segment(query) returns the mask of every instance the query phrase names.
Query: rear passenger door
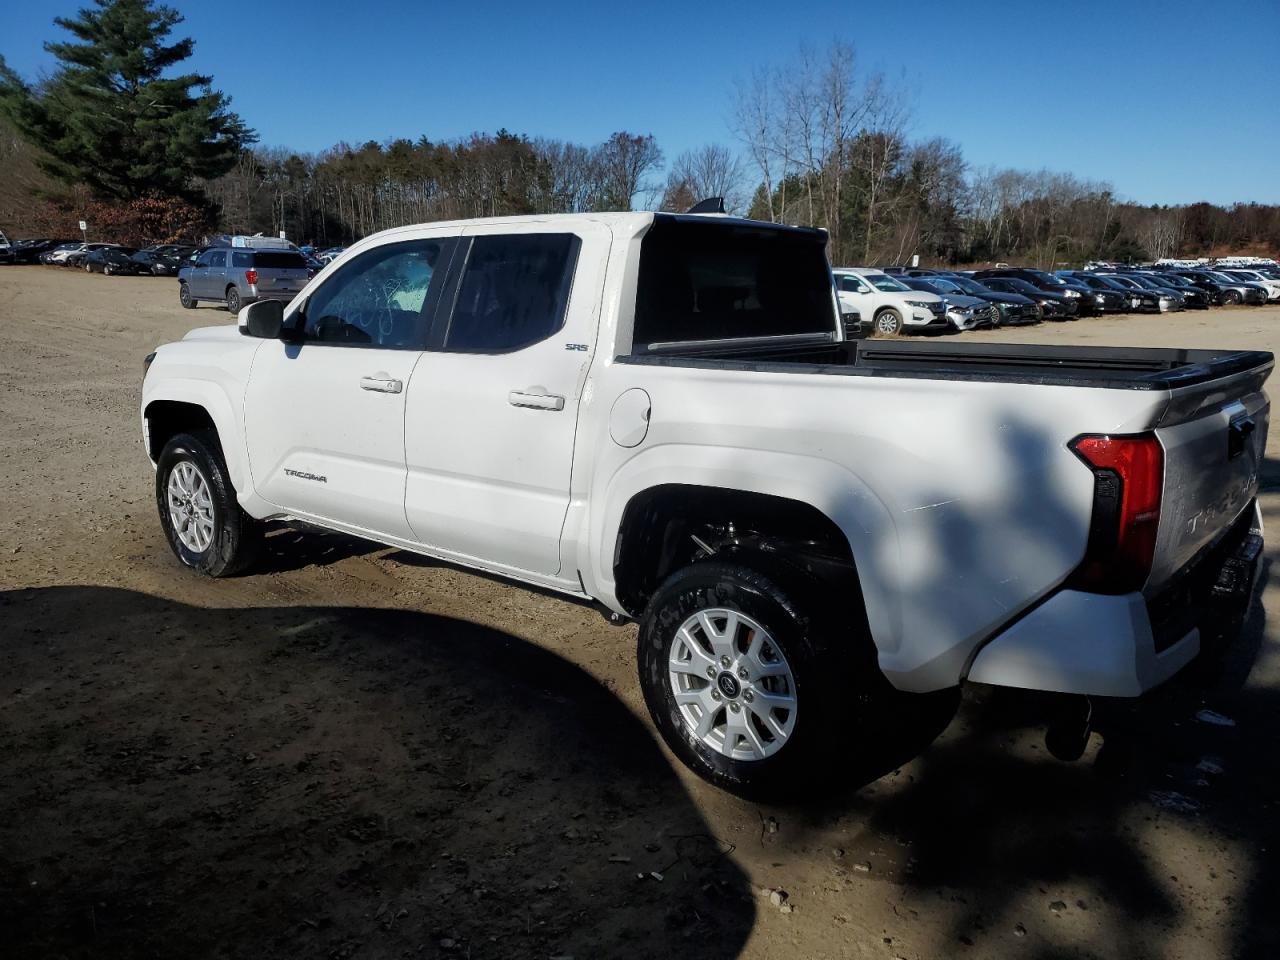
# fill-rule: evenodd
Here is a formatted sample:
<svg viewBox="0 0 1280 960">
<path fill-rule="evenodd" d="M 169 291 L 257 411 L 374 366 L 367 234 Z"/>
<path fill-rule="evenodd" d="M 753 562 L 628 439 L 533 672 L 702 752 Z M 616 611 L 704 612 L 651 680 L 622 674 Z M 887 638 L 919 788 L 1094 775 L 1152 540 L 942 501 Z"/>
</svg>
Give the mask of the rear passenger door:
<svg viewBox="0 0 1280 960">
<path fill-rule="evenodd" d="M 545 222 L 469 228 L 455 255 L 456 270 L 431 344 L 414 374 L 406 407 L 405 442 L 407 472 L 406 513 L 417 539 L 436 552 L 552 582 L 576 578 L 571 559 L 562 564 L 559 541 L 568 506 L 578 408 L 596 343 L 603 276 L 611 235 L 604 225 L 586 223 L 553 233 Z"/>
</svg>

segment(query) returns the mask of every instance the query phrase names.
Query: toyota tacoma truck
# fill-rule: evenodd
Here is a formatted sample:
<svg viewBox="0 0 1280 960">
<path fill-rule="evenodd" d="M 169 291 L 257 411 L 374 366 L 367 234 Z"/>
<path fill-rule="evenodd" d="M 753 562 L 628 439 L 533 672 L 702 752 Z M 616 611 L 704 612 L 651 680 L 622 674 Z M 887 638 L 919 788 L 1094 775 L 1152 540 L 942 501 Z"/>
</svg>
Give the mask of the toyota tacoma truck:
<svg viewBox="0 0 1280 960">
<path fill-rule="evenodd" d="M 914 697 L 972 682 L 1091 697 L 1135 697 L 1168 679 L 1238 626 L 1256 584 L 1262 533 L 1256 499 L 1270 406 L 1262 389 L 1274 357 L 1260 352 L 847 340 L 822 231 L 708 215 L 646 212 L 479 220 L 395 228 L 356 243 L 309 282 L 292 304 L 265 299 L 242 309 L 236 323 L 195 330 L 148 356 L 140 410 L 163 532 L 182 565 L 214 578 L 248 569 L 268 521 L 298 521 L 474 568 L 599 605 L 614 621 L 637 621 L 639 681 L 654 722 L 671 749 L 700 776 L 737 792 L 796 788 L 850 764 L 905 722 Z"/>
</svg>

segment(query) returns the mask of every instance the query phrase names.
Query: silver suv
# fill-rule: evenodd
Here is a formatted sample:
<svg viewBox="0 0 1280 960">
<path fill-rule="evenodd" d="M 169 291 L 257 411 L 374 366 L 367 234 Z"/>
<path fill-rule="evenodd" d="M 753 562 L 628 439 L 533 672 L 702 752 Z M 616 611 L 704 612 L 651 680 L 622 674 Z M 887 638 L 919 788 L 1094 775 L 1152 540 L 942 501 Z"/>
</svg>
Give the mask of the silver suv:
<svg viewBox="0 0 1280 960">
<path fill-rule="evenodd" d="M 311 275 L 303 255 L 295 249 L 259 249 L 248 247 L 212 247 L 201 251 L 194 261 L 186 264 L 179 270 L 180 302 L 184 308 L 193 309 L 202 301 L 221 301 L 232 314 L 238 313 L 243 305 L 263 299 L 290 300 L 302 290 Z"/>
</svg>

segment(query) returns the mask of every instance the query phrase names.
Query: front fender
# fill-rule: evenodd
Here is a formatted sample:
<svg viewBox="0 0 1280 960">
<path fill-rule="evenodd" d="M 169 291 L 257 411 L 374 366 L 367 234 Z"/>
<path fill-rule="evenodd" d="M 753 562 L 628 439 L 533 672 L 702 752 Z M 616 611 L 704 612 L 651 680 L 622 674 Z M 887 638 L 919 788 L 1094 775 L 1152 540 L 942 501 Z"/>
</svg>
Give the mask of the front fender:
<svg viewBox="0 0 1280 960">
<path fill-rule="evenodd" d="M 636 496 L 649 488 L 672 483 L 772 495 L 811 505 L 833 521 L 846 537 L 856 562 L 872 636 L 881 652 L 896 648 L 901 634 L 901 619 L 890 590 L 900 563 L 896 532 L 887 508 L 859 477 L 831 461 L 801 455 L 727 447 L 669 444 L 651 447 L 625 463 L 610 479 L 602 492 L 603 508 L 592 512 L 588 550 L 580 558 L 579 569 L 590 570 L 595 580 L 593 595 L 617 612 L 624 612 L 617 599 L 613 568 L 615 546 L 627 504 Z"/>
<path fill-rule="evenodd" d="M 141 411 L 144 440 L 150 452 L 150 442 L 147 412 L 149 406 L 159 400 L 191 404 L 202 408 L 208 413 L 216 429 L 229 477 L 242 504 L 249 498 L 252 488 L 244 439 L 243 423 L 239 411 L 239 404 L 234 403 L 223 387 L 207 380 L 167 377 L 156 381 L 154 386 L 145 383 Z"/>
</svg>

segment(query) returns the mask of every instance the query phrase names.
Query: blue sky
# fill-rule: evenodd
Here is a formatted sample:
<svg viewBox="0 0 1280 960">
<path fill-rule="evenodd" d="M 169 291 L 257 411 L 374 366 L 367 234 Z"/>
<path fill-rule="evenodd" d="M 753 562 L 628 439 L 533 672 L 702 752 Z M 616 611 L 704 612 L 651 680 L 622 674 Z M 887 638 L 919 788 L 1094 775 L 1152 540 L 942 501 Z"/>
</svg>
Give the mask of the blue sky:
<svg viewBox="0 0 1280 960">
<path fill-rule="evenodd" d="M 379 0 L 176 0 L 187 21 L 180 29 L 197 40 L 192 68 L 209 73 L 266 145 L 316 151 L 336 143 L 426 135 L 435 141 L 501 128 L 595 144 L 617 129 L 655 134 L 667 157 L 712 140 L 738 148 L 727 125 L 734 81 L 758 65 L 787 63 L 802 42 L 821 47 L 836 37 L 853 43 L 864 65 L 885 72 L 912 93 L 914 137 L 944 136 L 960 144 L 970 164 L 1052 169 L 1111 182 L 1120 195 L 1145 203 L 1280 201 L 1280 0 L 1254 0 L 1223 8 L 1179 0 L 1095 3 L 815 2 L 790 4 L 746 2 L 468 4 Z M 3 0 L 0 4 L 0 54 L 27 79 L 53 66 L 41 44 L 65 34 L 51 25 L 54 15 L 71 15 L 88 0 Z"/>
</svg>

